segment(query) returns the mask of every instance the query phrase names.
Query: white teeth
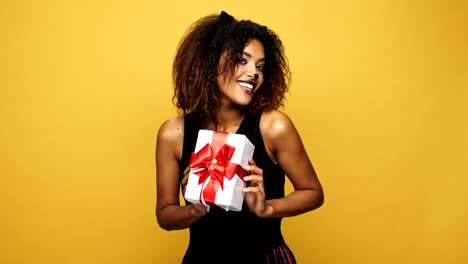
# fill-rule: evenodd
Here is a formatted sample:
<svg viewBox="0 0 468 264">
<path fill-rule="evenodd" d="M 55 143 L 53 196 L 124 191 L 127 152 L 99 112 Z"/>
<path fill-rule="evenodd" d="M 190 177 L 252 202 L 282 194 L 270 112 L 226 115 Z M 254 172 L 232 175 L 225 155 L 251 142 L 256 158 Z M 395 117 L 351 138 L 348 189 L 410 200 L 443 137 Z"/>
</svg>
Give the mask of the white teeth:
<svg viewBox="0 0 468 264">
<path fill-rule="evenodd" d="M 239 82 L 239 85 L 250 90 L 254 89 L 253 88 L 253 86 L 251 84 L 243 82 Z"/>
</svg>

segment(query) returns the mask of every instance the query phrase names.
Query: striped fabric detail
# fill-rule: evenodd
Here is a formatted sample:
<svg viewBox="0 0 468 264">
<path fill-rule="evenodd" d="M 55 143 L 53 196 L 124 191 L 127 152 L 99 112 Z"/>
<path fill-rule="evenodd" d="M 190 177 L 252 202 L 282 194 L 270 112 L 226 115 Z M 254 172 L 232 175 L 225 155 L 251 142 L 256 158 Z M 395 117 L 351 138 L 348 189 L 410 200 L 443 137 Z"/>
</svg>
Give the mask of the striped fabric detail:
<svg viewBox="0 0 468 264">
<path fill-rule="evenodd" d="M 265 263 L 270 264 L 296 264 L 296 261 L 292 252 L 286 244 L 283 244 L 267 252 L 265 255 L 266 260 Z"/>
</svg>

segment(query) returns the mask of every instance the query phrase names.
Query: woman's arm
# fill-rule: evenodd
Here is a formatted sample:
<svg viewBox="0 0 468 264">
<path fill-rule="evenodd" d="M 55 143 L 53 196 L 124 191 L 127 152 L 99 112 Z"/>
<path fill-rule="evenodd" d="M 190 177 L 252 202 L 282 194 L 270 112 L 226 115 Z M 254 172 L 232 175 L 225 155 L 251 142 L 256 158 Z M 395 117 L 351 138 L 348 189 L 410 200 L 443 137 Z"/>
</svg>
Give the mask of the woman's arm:
<svg viewBox="0 0 468 264">
<path fill-rule="evenodd" d="M 279 111 L 270 111 L 263 114 L 260 124 L 260 128 L 267 150 L 272 158 L 276 160 L 280 167 L 282 168 L 294 187 L 294 192 L 283 198 L 278 199 L 266 200 L 263 212 L 256 213 L 262 217 L 284 217 L 298 215 L 315 209 L 321 206 L 324 201 L 324 197 L 322 188 L 312 164 L 303 145 L 302 141 L 298 132 L 289 117 Z M 258 180 L 263 189 L 263 177 L 261 170 L 258 170 L 253 180 Z"/>
<path fill-rule="evenodd" d="M 179 197 L 179 161 L 181 156 L 184 132 L 183 127 L 183 118 L 179 117 L 165 122 L 160 128 L 157 136 L 156 151 L 157 194 L 156 213 L 157 220 L 160 227 L 166 230 L 173 230 L 184 229 L 188 227 L 206 213 L 206 209 L 203 205 L 191 204 L 187 206 L 180 206 Z"/>
</svg>

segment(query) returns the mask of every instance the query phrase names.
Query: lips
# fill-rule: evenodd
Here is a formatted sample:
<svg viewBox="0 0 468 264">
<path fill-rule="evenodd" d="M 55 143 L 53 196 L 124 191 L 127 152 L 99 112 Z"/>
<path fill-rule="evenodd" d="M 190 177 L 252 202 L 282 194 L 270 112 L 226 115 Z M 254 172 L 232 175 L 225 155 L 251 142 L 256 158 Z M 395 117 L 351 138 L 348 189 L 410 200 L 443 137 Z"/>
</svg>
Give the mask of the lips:
<svg viewBox="0 0 468 264">
<path fill-rule="evenodd" d="M 254 89 L 256 86 L 256 82 L 254 81 L 238 80 L 240 81 L 237 81 L 240 86 L 248 90 L 254 90 Z"/>
</svg>

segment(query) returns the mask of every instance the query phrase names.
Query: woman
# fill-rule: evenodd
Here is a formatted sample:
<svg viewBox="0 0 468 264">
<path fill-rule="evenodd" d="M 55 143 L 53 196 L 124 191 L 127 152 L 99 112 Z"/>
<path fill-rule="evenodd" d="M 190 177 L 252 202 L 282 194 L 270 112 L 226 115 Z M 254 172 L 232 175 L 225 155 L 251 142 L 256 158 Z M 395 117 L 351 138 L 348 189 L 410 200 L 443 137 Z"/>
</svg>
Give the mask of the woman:
<svg viewBox="0 0 468 264">
<path fill-rule="evenodd" d="M 173 75 L 175 86 L 174 102 L 182 114 L 163 123 L 158 132 L 156 151 L 157 179 L 157 199 L 156 214 L 159 225 L 166 230 L 190 229 L 190 242 L 182 263 L 295 263 L 294 256 L 284 241 L 281 231 L 281 219 L 311 211 L 321 206 L 323 202 L 322 188 L 296 129 L 288 116 L 277 110 L 282 105 L 290 75 L 282 44 L 277 35 L 266 27 L 250 21 L 238 21 L 224 11 L 219 15 L 207 16 L 194 23 L 180 43 L 173 66 Z M 255 146 L 255 152 L 249 163 L 250 175 L 244 178 L 247 184 L 242 212 L 234 212 L 212 207 L 208 213 L 205 206 L 186 202 L 180 206 L 179 197 L 187 182 L 189 158 L 195 147 L 197 135 L 199 129 L 245 134 Z M 285 174 L 295 188 L 287 197 L 284 192 Z"/>
</svg>

